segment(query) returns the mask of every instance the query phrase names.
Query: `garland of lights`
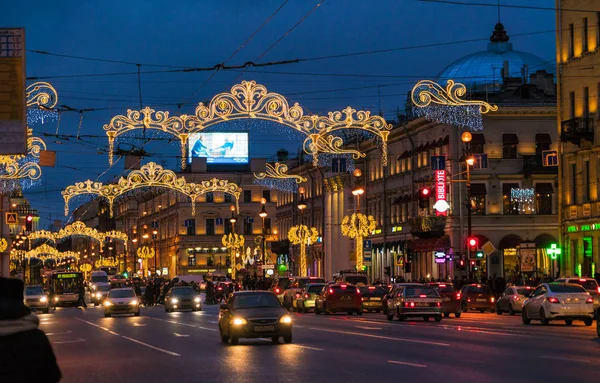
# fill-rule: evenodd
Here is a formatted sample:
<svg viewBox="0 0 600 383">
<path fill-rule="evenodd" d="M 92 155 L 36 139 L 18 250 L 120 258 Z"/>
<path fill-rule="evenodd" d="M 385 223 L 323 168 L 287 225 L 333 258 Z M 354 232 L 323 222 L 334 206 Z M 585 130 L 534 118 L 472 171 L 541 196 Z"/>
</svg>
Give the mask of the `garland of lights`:
<svg viewBox="0 0 600 383">
<path fill-rule="evenodd" d="M 77 183 L 66 188 L 62 193 L 65 203 L 65 215 L 69 214 L 69 201 L 76 196 L 88 194 L 94 194 L 107 199 L 109 203 L 110 217 L 113 217 L 113 207 L 115 199 L 123 195 L 136 189 L 147 187 L 156 187 L 165 188 L 179 192 L 189 197 L 191 201 L 192 215 L 195 215 L 195 205 L 197 197 L 208 192 L 223 192 L 232 195 L 236 201 L 236 209 L 239 213 L 239 200 L 242 190 L 237 184 L 228 181 L 215 178 L 208 180 L 203 180 L 198 184 L 192 183 L 188 183 L 184 177 L 177 177 L 176 173 L 170 170 L 163 169 L 163 167 L 153 162 L 150 162 L 142 167 L 129 173 L 126 178 L 122 177 L 114 184 L 109 184 L 105 185 L 100 182 L 96 182 L 89 180 Z"/>
<path fill-rule="evenodd" d="M 288 232 L 288 238 L 292 244 L 296 245 L 300 245 L 300 277 L 307 277 L 307 265 L 306 246 L 317 242 L 319 235 L 318 230 L 314 227 L 310 227 L 310 228 L 305 225 L 295 225 L 290 228 Z"/>
<path fill-rule="evenodd" d="M 332 167 L 334 161 L 342 159 L 346 159 L 346 172 L 352 173 L 355 168 L 355 161 L 352 154 L 347 153 L 337 154 L 330 153 L 326 153 L 318 156 L 317 166 L 322 167 Z M 308 161 L 314 161 L 313 155 L 309 155 L 305 157 Z"/>
<path fill-rule="evenodd" d="M 411 98 L 413 103 L 417 108 L 416 112 L 418 116 L 423 116 L 429 120 L 450 124 L 462 127 L 468 127 L 474 130 L 482 130 L 482 119 L 481 115 L 489 112 L 498 110 L 497 105 L 491 105 L 486 102 L 479 100 L 464 100 L 462 97 L 466 95 L 466 87 L 460 83 L 456 83 L 452 80 L 448 80 L 446 88 L 430 80 L 421 80 L 413 88 L 411 92 Z"/>
<path fill-rule="evenodd" d="M 47 260 L 72 259 L 79 260 L 79 254 L 75 252 L 71 251 L 62 252 L 46 244 L 44 244 L 34 249 L 26 252 L 17 250 L 14 253 L 15 258 L 21 257 L 29 259 L 35 258 L 43 260 Z"/>
<path fill-rule="evenodd" d="M 119 266 L 119 262 L 116 260 L 113 261 L 105 258 L 103 258 L 95 262 L 95 266 L 96 268 L 105 267 L 117 267 Z"/>
<path fill-rule="evenodd" d="M 511 188 L 511 202 L 519 204 L 515 208 L 515 210 L 525 212 L 535 212 L 535 188 Z"/>
<path fill-rule="evenodd" d="M 235 233 L 231 233 L 223 235 L 222 240 L 222 245 L 229 249 L 230 253 L 232 269 L 232 279 L 236 279 L 235 278 L 236 271 L 241 269 L 241 265 L 236 262 L 237 249 L 244 247 L 245 241 L 244 237 Z"/>
<path fill-rule="evenodd" d="M 72 236 L 83 236 L 88 237 L 100 242 L 100 246 L 102 249 L 104 240 L 107 238 L 123 241 L 126 250 L 128 238 L 127 234 L 120 231 L 113 230 L 108 232 L 100 232 L 93 228 L 85 226 L 87 225 L 81 221 L 77 221 L 67 226 L 57 232 L 53 232 L 42 230 L 31 232 L 28 237 L 30 240 L 30 250 L 31 248 L 31 241 L 38 239 L 47 239 L 53 242 L 65 238 Z"/>
<path fill-rule="evenodd" d="M 306 178 L 295 174 L 288 174 L 288 166 L 282 163 L 277 162 L 273 164 L 267 163 L 265 172 L 254 173 L 254 183 L 268 188 L 283 191 L 287 191 L 292 192 L 298 190 L 298 184 L 308 181 Z"/>
<path fill-rule="evenodd" d="M 356 267 L 359 272 L 363 269 L 363 239 L 369 236 L 376 228 L 376 223 L 373 216 L 367 216 L 361 213 L 354 213 L 350 216 L 344 216 L 341 225 L 342 234 L 355 240 L 356 263 Z"/>
<path fill-rule="evenodd" d="M 371 116 L 369 111 L 358 111 L 349 107 L 341 111 L 329 112 L 328 116 L 306 115 L 298 102 L 291 106 L 285 97 L 279 94 L 268 92 L 265 86 L 258 84 L 254 81 L 243 81 L 232 87 L 230 91 L 215 95 L 207 105 L 200 103 L 197 107 L 194 115 L 169 116 L 169 112 L 156 111 L 148 107 L 141 110 L 128 110 L 126 115 L 118 115 L 112 118 L 110 122 L 103 127 L 107 135 L 109 143 L 109 164 L 113 164 L 114 143 L 117 137 L 138 129 L 160 131 L 177 137 L 180 141 L 182 169 L 186 167 L 186 148 L 190 134 L 201 132 L 205 129 L 223 122 L 244 119 L 255 119 L 275 122 L 285 125 L 307 136 L 302 147 L 315 158 L 315 163 L 320 153 L 352 153 L 358 157 L 365 157 L 365 154 L 355 150 L 342 149 L 343 139 L 330 134 L 340 130 L 357 129 L 374 134 L 382 140 L 382 155 L 384 166 L 387 166 L 387 139 L 392 126 L 380 116 Z"/>
<path fill-rule="evenodd" d="M 8 247 L 8 243 L 6 239 L 4 238 L 0 238 L 0 252 L 4 252 Z"/>
</svg>

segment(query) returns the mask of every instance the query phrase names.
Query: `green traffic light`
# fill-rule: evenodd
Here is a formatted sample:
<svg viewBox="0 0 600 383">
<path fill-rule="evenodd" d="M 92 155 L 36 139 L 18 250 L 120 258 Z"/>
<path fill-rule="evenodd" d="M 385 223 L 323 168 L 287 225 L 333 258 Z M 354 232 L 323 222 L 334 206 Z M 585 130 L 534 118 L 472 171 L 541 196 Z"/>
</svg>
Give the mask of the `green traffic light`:
<svg viewBox="0 0 600 383">
<path fill-rule="evenodd" d="M 483 251 L 477 251 L 476 253 L 476 257 L 479 258 L 484 258 L 484 254 Z"/>
</svg>

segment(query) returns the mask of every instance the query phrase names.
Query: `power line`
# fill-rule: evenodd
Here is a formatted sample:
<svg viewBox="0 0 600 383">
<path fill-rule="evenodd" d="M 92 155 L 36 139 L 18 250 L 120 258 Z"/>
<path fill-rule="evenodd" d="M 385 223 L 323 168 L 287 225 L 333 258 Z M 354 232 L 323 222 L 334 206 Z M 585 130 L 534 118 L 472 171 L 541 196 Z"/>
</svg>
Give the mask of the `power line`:
<svg viewBox="0 0 600 383">
<path fill-rule="evenodd" d="M 516 5 L 491 4 L 489 3 L 475 3 L 458 1 L 444 0 L 419 0 L 420 2 L 435 3 L 448 4 L 452 5 L 473 6 L 497 7 L 508 8 L 524 9 L 537 10 L 552 11 L 571 12 L 594 13 L 598 13 L 598 10 L 577 9 L 573 8 L 565 8 L 545 7 L 538 6 Z"/>
<path fill-rule="evenodd" d="M 29 50 L 28 48 L 27 52 L 35 53 L 37 54 L 57 57 L 74 59 L 90 61 L 101 62 L 122 64 L 131 65 L 141 65 L 149 67 L 160 67 L 171 68 L 192 69 L 192 67 L 182 66 L 178 66 L 158 64 L 138 63 L 128 61 L 109 59 L 95 58 L 80 56 L 61 54 L 38 50 Z"/>
</svg>

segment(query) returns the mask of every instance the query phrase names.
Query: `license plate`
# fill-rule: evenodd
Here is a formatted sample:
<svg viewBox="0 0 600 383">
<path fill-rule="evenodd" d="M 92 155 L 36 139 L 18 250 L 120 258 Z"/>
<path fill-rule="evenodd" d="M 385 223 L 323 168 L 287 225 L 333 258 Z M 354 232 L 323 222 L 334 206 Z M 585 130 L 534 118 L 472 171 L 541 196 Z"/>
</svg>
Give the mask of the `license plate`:
<svg viewBox="0 0 600 383">
<path fill-rule="evenodd" d="M 477 302 L 484 302 L 487 300 L 483 299 L 476 299 Z"/>
<path fill-rule="evenodd" d="M 351 297 L 349 296 L 343 296 L 342 295 L 341 300 L 351 300 Z"/>
<path fill-rule="evenodd" d="M 257 332 L 266 332 L 273 331 L 275 330 L 274 326 L 270 325 L 266 326 L 255 326 L 254 329 Z"/>
<path fill-rule="evenodd" d="M 428 303 L 424 302 L 418 302 L 417 301 L 416 306 L 421 307 L 428 306 Z"/>
<path fill-rule="evenodd" d="M 370 298 L 370 300 L 375 301 L 381 301 L 381 297 L 374 297 Z"/>
<path fill-rule="evenodd" d="M 444 300 L 442 301 L 447 302 L 451 300 L 449 299 L 451 298 L 447 297 L 442 299 Z"/>
</svg>

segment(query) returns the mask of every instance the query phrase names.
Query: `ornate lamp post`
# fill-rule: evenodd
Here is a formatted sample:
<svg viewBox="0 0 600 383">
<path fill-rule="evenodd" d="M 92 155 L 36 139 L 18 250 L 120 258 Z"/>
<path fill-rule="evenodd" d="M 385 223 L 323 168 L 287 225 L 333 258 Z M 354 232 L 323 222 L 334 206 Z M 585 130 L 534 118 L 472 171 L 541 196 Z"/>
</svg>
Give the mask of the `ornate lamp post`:
<svg viewBox="0 0 600 383">
<path fill-rule="evenodd" d="M 305 225 L 302 224 L 291 227 L 288 232 L 288 238 L 292 244 L 300 245 L 300 276 L 304 277 L 307 276 L 307 267 L 306 246 L 314 243 L 318 240 L 319 234 L 316 228 L 312 227 L 308 227 Z"/>
<path fill-rule="evenodd" d="M 239 257 L 239 249 L 244 247 L 245 240 L 243 236 L 235 233 L 235 225 L 237 221 L 234 213 L 236 209 L 233 205 L 230 208 L 231 212 L 231 216 L 230 220 L 231 226 L 231 233 L 227 234 L 222 237 L 222 244 L 229 249 L 232 269 L 232 280 L 235 280 L 237 268 L 236 269 L 237 263 L 236 258 Z"/>
<path fill-rule="evenodd" d="M 266 199 L 262 197 L 261 202 L 262 207 L 259 213 L 259 215 L 262 220 L 262 259 L 263 275 L 263 279 L 265 278 L 266 272 L 266 236 L 265 219 L 268 215 L 267 211 L 265 209 Z"/>
<path fill-rule="evenodd" d="M 146 246 L 143 247 L 138 249 L 138 256 L 143 259 L 146 267 L 145 269 L 145 273 L 144 277 L 147 277 L 148 271 L 147 258 L 150 258 L 154 256 L 154 252 L 153 250 L 151 256 L 149 256 L 150 252 L 147 251 L 143 252 L 140 256 L 140 250 L 144 249 L 148 249 L 147 248 Z M 143 231 L 142 238 L 146 241 L 148 240 L 149 236 L 149 235 L 147 231 L 147 225 L 143 225 Z M 148 256 L 143 256 L 146 255 Z"/>
</svg>

